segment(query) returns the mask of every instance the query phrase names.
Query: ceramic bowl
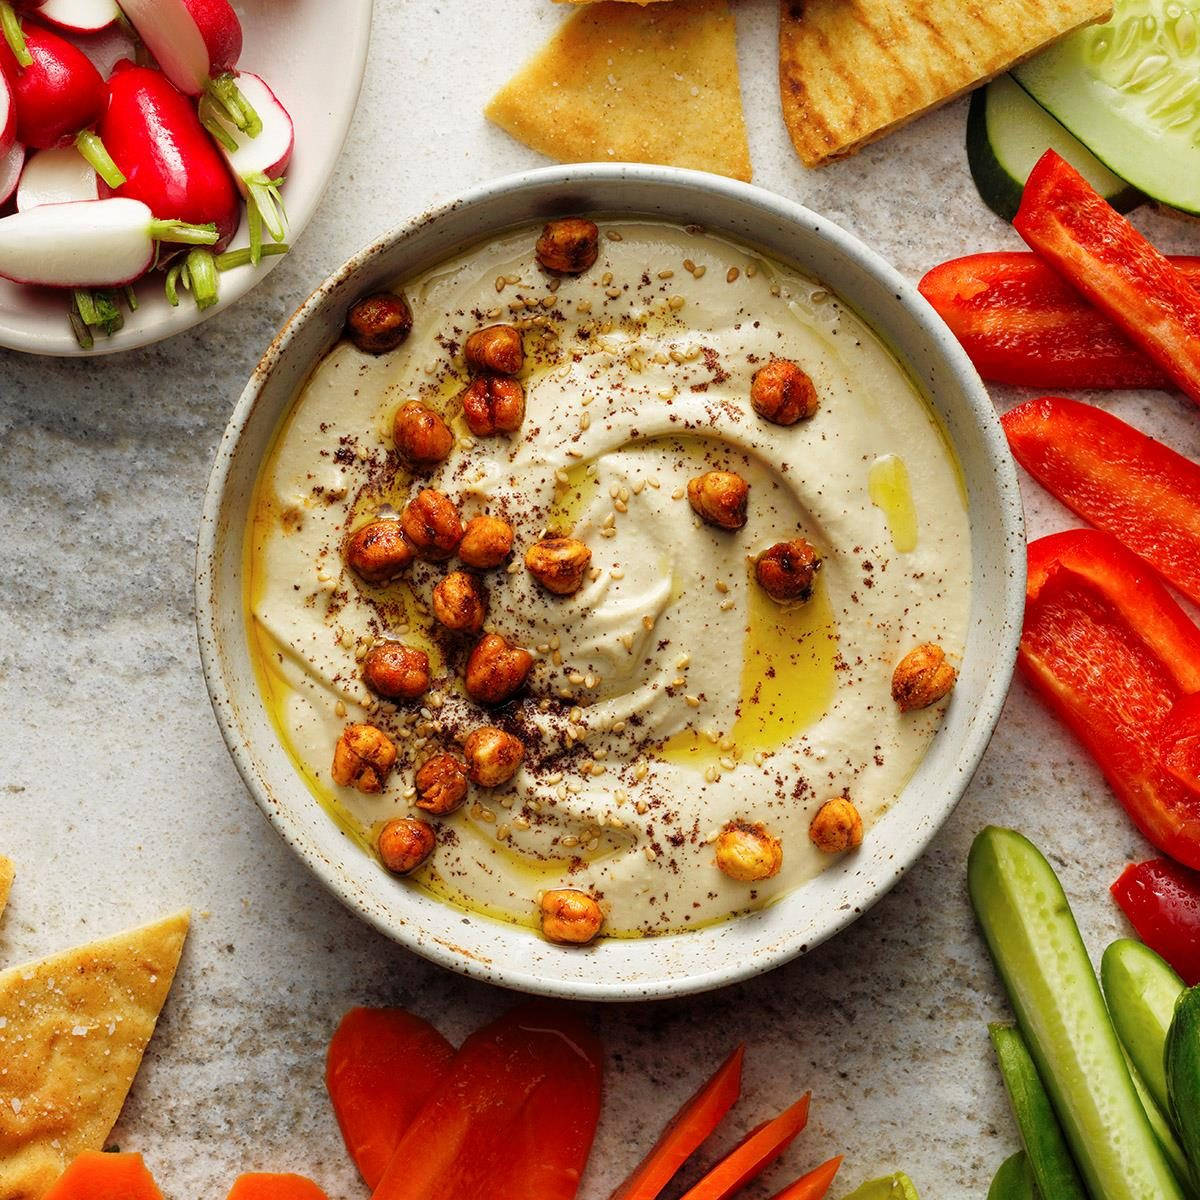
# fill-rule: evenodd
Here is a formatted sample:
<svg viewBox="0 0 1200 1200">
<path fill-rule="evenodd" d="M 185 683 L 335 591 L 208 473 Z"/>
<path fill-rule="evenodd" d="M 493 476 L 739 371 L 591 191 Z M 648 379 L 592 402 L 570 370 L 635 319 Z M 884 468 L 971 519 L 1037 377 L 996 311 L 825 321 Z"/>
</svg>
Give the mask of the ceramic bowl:
<svg viewBox="0 0 1200 1200">
<path fill-rule="evenodd" d="M 365 920 L 410 949 L 456 971 L 522 991 L 583 999 L 630 1000 L 685 994 L 721 986 L 773 968 L 839 932 L 888 891 L 929 844 L 967 787 L 1001 712 L 1013 667 L 1024 599 L 1024 529 L 1015 469 L 986 390 L 955 339 L 910 283 L 861 242 L 813 212 L 764 190 L 704 174 L 649 166 L 600 164 L 542 169 L 492 182 L 410 222 L 358 254 L 314 292 L 278 335 L 249 382 L 220 444 L 206 499 L 198 546 L 197 603 L 200 645 L 212 703 L 230 752 L 252 795 L 283 838 L 326 886 Z M 969 631 L 960 678 L 941 727 L 913 778 L 861 848 L 764 910 L 733 921 L 671 937 L 602 941 L 584 951 L 547 944 L 530 929 L 468 914 L 396 879 L 338 830 L 290 763 L 260 698 L 248 649 L 243 606 L 243 537 L 257 472 L 278 423 L 313 367 L 340 336 L 346 310 L 360 295 L 417 274 L 477 239 L 507 228 L 575 212 L 649 216 L 702 226 L 752 245 L 820 280 L 851 305 L 886 341 L 927 395 L 957 450 L 967 485 L 973 566 Z"/>
</svg>

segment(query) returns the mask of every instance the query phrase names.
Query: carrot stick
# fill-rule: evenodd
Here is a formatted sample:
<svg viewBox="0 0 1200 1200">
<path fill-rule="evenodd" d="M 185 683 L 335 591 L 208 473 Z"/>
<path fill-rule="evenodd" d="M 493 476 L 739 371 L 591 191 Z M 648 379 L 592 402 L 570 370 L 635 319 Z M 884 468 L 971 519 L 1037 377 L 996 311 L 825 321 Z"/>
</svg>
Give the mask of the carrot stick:
<svg viewBox="0 0 1200 1200">
<path fill-rule="evenodd" d="M 788 1109 L 750 1135 L 685 1194 L 682 1200 L 726 1200 L 759 1175 L 783 1153 L 807 1123 L 811 1093 L 808 1093 Z"/>
<path fill-rule="evenodd" d="M 237 1177 L 227 1200 L 329 1200 L 325 1192 L 308 1178 L 293 1174 L 248 1173 Z"/>
<path fill-rule="evenodd" d="M 655 1200 L 684 1163 L 717 1127 L 739 1096 L 745 1048 L 744 1044 L 738 1046 L 715 1073 L 672 1117 L 647 1155 L 631 1174 L 612 1194 L 609 1200 Z"/>
<path fill-rule="evenodd" d="M 164 1200 L 140 1154 L 86 1151 L 79 1154 L 44 1195 L 43 1200 Z"/>
<path fill-rule="evenodd" d="M 818 1167 L 779 1192 L 772 1200 L 823 1200 L 827 1193 L 843 1161 L 842 1156 L 837 1156 Z"/>
</svg>

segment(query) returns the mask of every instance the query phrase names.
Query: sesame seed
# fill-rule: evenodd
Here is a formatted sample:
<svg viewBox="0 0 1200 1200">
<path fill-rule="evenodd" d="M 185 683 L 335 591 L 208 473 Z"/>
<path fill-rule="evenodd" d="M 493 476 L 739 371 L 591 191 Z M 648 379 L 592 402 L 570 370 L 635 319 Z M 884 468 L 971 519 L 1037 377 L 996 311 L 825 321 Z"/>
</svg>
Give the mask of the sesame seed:
<svg viewBox="0 0 1200 1200">
<path fill-rule="evenodd" d="M 668 269 L 657 272 L 657 279 L 663 280 L 673 278 L 674 274 L 673 270 Z"/>
<path fill-rule="evenodd" d="M 682 486 L 673 490 L 671 498 L 674 500 L 678 500 L 684 497 L 686 489 Z"/>
<path fill-rule="evenodd" d="M 600 533 L 602 537 L 609 538 L 616 536 L 617 530 L 612 527 L 601 528 Z"/>
<path fill-rule="evenodd" d="M 584 674 L 573 670 L 568 676 L 568 682 L 574 685 L 579 685 L 584 683 Z"/>
<path fill-rule="evenodd" d="M 624 732 L 627 726 L 626 721 L 622 720 L 612 724 L 611 731 L 614 733 L 619 734 Z"/>
<path fill-rule="evenodd" d="M 699 279 L 703 277 L 706 272 L 707 267 L 703 265 L 699 265 L 692 272 L 694 278 Z"/>
<path fill-rule="evenodd" d="M 555 476 L 556 482 L 562 486 L 569 486 L 570 480 L 566 470 L 562 469 L 555 470 Z"/>
<path fill-rule="evenodd" d="M 335 715 L 339 718 L 344 718 L 347 714 L 347 708 L 344 702 L 340 699 L 336 702 L 335 709 Z"/>
<path fill-rule="evenodd" d="M 714 843 L 720 835 L 720 828 L 713 828 L 706 836 L 704 840 L 708 844 Z"/>
<path fill-rule="evenodd" d="M 613 274 L 611 271 L 607 271 L 602 275 L 601 282 L 602 286 L 608 287 L 613 281 Z"/>
<path fill-rule="evenodd" d="M 719 580 L 714 584 L 717 591 L 723 594 L 729 592 L 729 586 L 725 581 Z"/>
<path fill-rule="evenodd" d="M 590 427 L 591 421 L 590 413 L 585 412 L 580 416 L 579 423 L 580 430 L 586 431 Z"/>
<path fill-rule="evenodd" d="M 635 809 L 639 815 L 644 815 L 648 810 L 648 803 L 644 800 L 639 800 L 636 802 Z"/>
<path fill-rule="evenodd" d="M 545 783 L 549 786 L 555 786 L 562 782 L 563 778 L 562 772 L 556 772 L 546 777 Z"/>
<path fill-rule="evenodd" d="M 404 799 L 409 800 L 415 798 L 417 791 L 416 787 L 411 785 L 405 788 L 402 794 Z"/>
<path fill-rule="evenodd" d="M 497 838 L 501 840 L 507 840 L 511 834 L 510 826 L 507 824 L 500 825 L 497 831 Z"/>
<path fill-rule="evenodd" d="M 608 287 L 605 293 L 608 298 L 613 299 L 619 298 L 621 294 L 621 290 L 616 287 Z"/>
<path fill-rule="evenodd" d="M 758 271 L 758 266 L 754 263 L 748 263 L 745 270 L 747 277 L 753 277 L 757 275 Z"/>
<path fill-rule="evenodd" d="M 594 582 L 599 579 L 599 578 L 602 573 L 602 569 L 598 567 L 593 567 L 589 569 L 589 577 L 590 581 Z"/>
<path fill-rule="evenodd" d="M 624 570 L 618 566 L 614 566 L 610 571 L 611 577 L 615 580 L 620 580 L 624 578 Z"/>
<path fill-rule="evenodd" d="M 781 287 L 777 284 L 772 284 L 769 289 L 770 294 L 775 297 L 779 297 L 781 294 Z"/>
<path fill-rule="evenodd" d="M 555 293 L 558 291 L 561 286 L 561 280 L 557 278 L 554 278 L 549 281 L 547 285 L 550 292 Z"/>
<path fill-rule="evenodd" d="M 696 708 L 700 707 L 701 703 L 699 697 L 692 695 L 685 695 L 685 701 L 689 707 Z"/>
<path fill-rule="evenodd" d="M 727 756 L 719 758 L 719 763 L 722 768 L 727 771 L 731 771 L 735 769 L 736 763 L 734 759 Z"/>
<path fill-rule="evenodd" d="M 565 848 L 572 848 L 578 846 L 579 842 L 579 838 L 574 835 L 566 835 L 561 840 L 561 845 Z"/>
<path fill-rule="evenodd" d="M 690 273 L 695 271 L 697 265 L 689 258 L 685 258 L 683 261 L 683 267 Z"/>
<path fill-rule="evenodd" d="M 671 297 L 668 302 L 668 307 L 674 311 L 678 311 L 684 307 L 685 301 L 684 297 L 676 295 Z"/>
<path fill-rule="evenodd" d="M 714 767 L 710 766 L 705 770 L 704 777 L 707 783 L 715 783 L 719 778 L 719 771 Z"/>
<path fill-rule="evenodd" d="M 684 654 L 677 660 L 676 667 L 680 670 L 684 670 L 688 668 L 690 664 L 690 655 Z"/>
<path fill-rule="evenodd" d="M 719 733 L 715 730 L 710 729 L 710 730 L 705 731 L 705 736 L 713 745 L 718 744 L 720 737 Z"/>
<path fill-rule="evenodd" d="M 606 235 L 610 240 L 619 242 L 623 240 L 622 236 L 617 230 L 606 230 Z"/>
<path fill-rule="evenodd" d="M 614 509 L 618 512 L 623 514 L 628 512 L 628 504 L 618 498 L 614 502 Z"/>
<path fill-rule="evenodd" d="M 559 667 L 563 665 L 563 657 L 560 650 L 556 649 L 552 651 L 552 662 L 554 666 Z"/>
<path fill-rule="evenodd" d="M 506 572 L 510 575 L 514 575 L 522 568 L 522 563 L 520 559 L 515 559 L 507 565 Z"/>
<path fill-rule="evenodd" d="M 523 830 L 528 830 L 530 827 L 530 823 L 525 817 L 518 817 L 513 820 L 512 824 L 518 829 Z"/>
<path fill-rule="evenodd" d="M 670 686 L 678 688 L 679 687 L 685 686 L 687 681 L 685 677 L 681 676 L 673 680 Z"/>
<path fill-rule="evenodd" d="M 654 626 L 654 618 L 649 615 L 644 615 L 642 618 L 642 624 L 645 630 L 648 631 L 652 630 Z"/>
<path fill-rule="evenodd" d="M 632 492 L 635 496 L 641 494 L 646 484 L 646 480 L 638 479 L 632 486 Z"/>
<path fill-rule="evenodd" d="M 734 283 L 740 274 L 738 267 L 731 267 L 727 273 L 726 279 L 728 283 Z"/>
<path fill-rule="evenodd" d="M 634 773 L 634 777 L 635 781 L 640 781 L 644 780 L 649 770 L 648 764 L 644 762 L 639 762 L 635 768 Z M 643 808 L 639 811 L 645 811 Z"/>
<path fill-rule="evenodd" d="M 732 610 L 735 606 L 734 600 L 730 599 L 726 599 L 718 605 L 719 609 L 724 612 Z"/>
<path fill-rule="evenodd" d="M 652 489 L 656 490 L 660 489 L 661 485 L 660 481 L 654 478 L 649 478 L 646 482 Z"/>
<path fill-rule="evenodd" d="M 498 276 L 495 281 L 495 289 L 498 294 L 503 291 L 506 285 L 507 281 L 504 276 Z"/>
<path fill-rule="evenodd" d="M 644 853 L 646 858 L 649 862 L 653 862 L 657 859 L 657 854 L 651 846 L 648 845 L 644 847 Z"/>
<path fill-rule="evenodd" d="M 596 687 L 599 679 L 594 674 L 589 672 L 584 679 L 584 686 L 589 689 L 592 689 Z"/>
</svg>

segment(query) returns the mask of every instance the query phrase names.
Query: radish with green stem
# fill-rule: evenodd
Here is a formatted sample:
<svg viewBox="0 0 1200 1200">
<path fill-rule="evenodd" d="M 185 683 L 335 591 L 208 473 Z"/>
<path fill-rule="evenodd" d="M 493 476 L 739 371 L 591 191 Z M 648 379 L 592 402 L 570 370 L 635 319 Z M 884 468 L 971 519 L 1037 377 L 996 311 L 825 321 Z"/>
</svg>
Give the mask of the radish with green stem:
<svg viewBox="0 0 1200 1200">
<path fill-rule="evenodd" d="M 0 69 L 10 86 L 15 107 L 17 140 L 36 150 L 73 143 L 99 174 L 114 187 L 125 181 L 92 128 L 104 111 L 107 94 L 105 82 L 87 56 L 74 45 L 51 31 L 30 26 L 25 30 L 26 44 L 32 63 L 21 67 L 7 45 L 0 42 Z"/>
<path fill-rule="evenodd" d="M 165 283 L 165 297 L 172 308 L 180 304 L 179 288 L 190 291 L 198 308 L 202 310 L 217 302 L 219 275 L 228 270 L 257 264 L 248 246 L 215 255 L 205 248 L 197 248 L 189 252 L 183 260 L 174 264 L 167 272 Z M 285 243 L 268 245 L 261 248 L 260 257 L 286 254 L 290 247 Z"/>
<path fill-rule="evenodd" d="M 33 60 L 27 48 L 24 31 L 16 10 L 29 11 L 39 7 L 42 0 L 0 0 L 0 30 L 3 34 L 3 38 L 17 62 L 22 66 L 30 66 Z"/>
<path fill-rule="evenodd" d="M 25 164 L 16 191 L 16 203 L 18 211 L 26 211 L 39 205 L 99 199 L 99 181 L 94 169 L 71 146 L 35 151 Z"/>
<path fill-rule="evenodd" d="M 190 100 L 178 91 L 161 71 L 119 62 L 108 81 L 108 103 L 98 130 L 126 181 L 116 189 L 101 184 L 101 196 L 114 195 L 143 201 L 156 216 L 200 224 L 212 223 L 218 231 L 217 250 L 221 250 L 238 229 L 241 217 L 241 204 L 227 165 L 204 129 Z"/>
<path fill-rule="evenodd" d="M 158 242 L 212 246 L 219 236 L 215 227 L 194 225 L 175 220 L 156 219 L 147 204 L 123 197 L 46 205 L 0 219 L 0 275 L 19 283 L 72 289 L 116 288 L 137 280 L 155 263 Z"/>
<path fill-rule="evenodd" d="M 97 33 L 107 28 L 119 19 L 120 11 L 115 0 L 44 0 L 37 15 L 42 20 L 71 32 L 86 34 Z"/>
<path fill-rule="evenodd" d="M 261 132 L 252 139 L 236 128 L 208 97 L 201 98 L 200 119 L 218 143 L 246 201 L 253 263 L 257 263 L 261 255 L 264 230 L 278 244 L 286 238 L 287 222 L 279 190 L 294 149 L 294 126 L 289 114 L 268 85 L 257 75 L 243 73 L 239 78 L 242 89 L 259 114 L 262 124 Z"/>
<path fill-rule="evenodd" d="M 234 69 L 242 49 L 242 28 L 228 0 L 120 0 L 122 10 L 169 79 L 181 92 L 191 96 L 210 95 L 222 107 L 236 127 L 254 137 L 261 127 L 257 113 L 241 92 Z"/>
</svg>

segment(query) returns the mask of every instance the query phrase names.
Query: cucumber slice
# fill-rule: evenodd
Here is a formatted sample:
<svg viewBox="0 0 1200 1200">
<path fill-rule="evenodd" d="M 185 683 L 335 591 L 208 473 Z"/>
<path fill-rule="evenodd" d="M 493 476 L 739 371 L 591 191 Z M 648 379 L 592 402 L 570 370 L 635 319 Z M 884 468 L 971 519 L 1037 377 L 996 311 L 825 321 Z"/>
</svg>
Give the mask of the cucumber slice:
<svg viewBox="0 0 1200 1200">
<path fill-rule="evenodd" d="M 1065 894 L 1049 863 L 1027 839 L 1014 831 L 990 827 L 978 835 L 969 855 L 968 882 L 972 903 L 1030 1051 L 1093 1200 L 1182 1200 L 1184 1195 L 1147 1120 Z"/>
<path fill-rule="evenodd" d="M 994 1177 L 987 1196 L 987 1200 L 1041 1200 L 1034 1176 L 1027 1157 L 1024 1151 L 1019 1151 L 1003 1163 Z"/>
<path fill-rule="evenodd" d="M 1126 1053 L 1127 1065 L 1147 1118 L 1154 1133 L 1169 1161 L 1180 1187 L 1190 1200 L 1196 1200 L 1197 1194 L 1193 1184 L 1190 1165 L 1165 1112 L 1158 1105 Z"/>
<path fill-rule="evenodd" d="M 1165 1064 L 1172 1115 L 1179 1131 L 1184 1149 L 1192 1165 L 1193 1177 L 1200 1186 L 1200 986 L 1184 991 L 1178 1001 L 1166 1041 Z"/>
<path fill-rule="evenodd" d="M 1157 202 L 1191 213 L 1200 213 L 1200 7 L 1195 0 L 1117 0 L 1111 21 L 1077 31 L 1012 71 L 1018 83 L 1095 154 L 1111 170 Z"/>
<path fill-rule="evenodd" d="M 1030 1165 L 1041 1193 L 1056 1200 L 1087 1200 L 1083 1185 L 1048 1096 L 1020 1031 L 1007 1026 L 992 1025 L 989 1031 Z"/>
<path fill-rule="evenodd" d="M 1152 950 L 1134 939 L 1124 938 L 1114 942 L 1105 950 L 1101 963 L 1101 977 L 1105 998 L 1117 1033 L 1133 1064 L 1157 1105 L 1163 1112 L 1170 1111 L 1163 1056 L 1167 1034 L 1178 999 L 1184 990 L 1183 982 L 1168 964 Z"/>
<path fill-rule="evenodd" d="M 1098 160 L 1093 154 L 1031 97 L 1011 76 L 1004 75 L 972 94 L 968 115 L 966 145 L 972 177 L 983 200 L 1000 218 L 1010 222 L 1017 212 L 1025 183 L 1034 165 L 1047 149 L 1053 149 L 1069 162 L 1120 212 L 1129 212 L 1144 200 L 1142 195 Z"/>
</svg>

